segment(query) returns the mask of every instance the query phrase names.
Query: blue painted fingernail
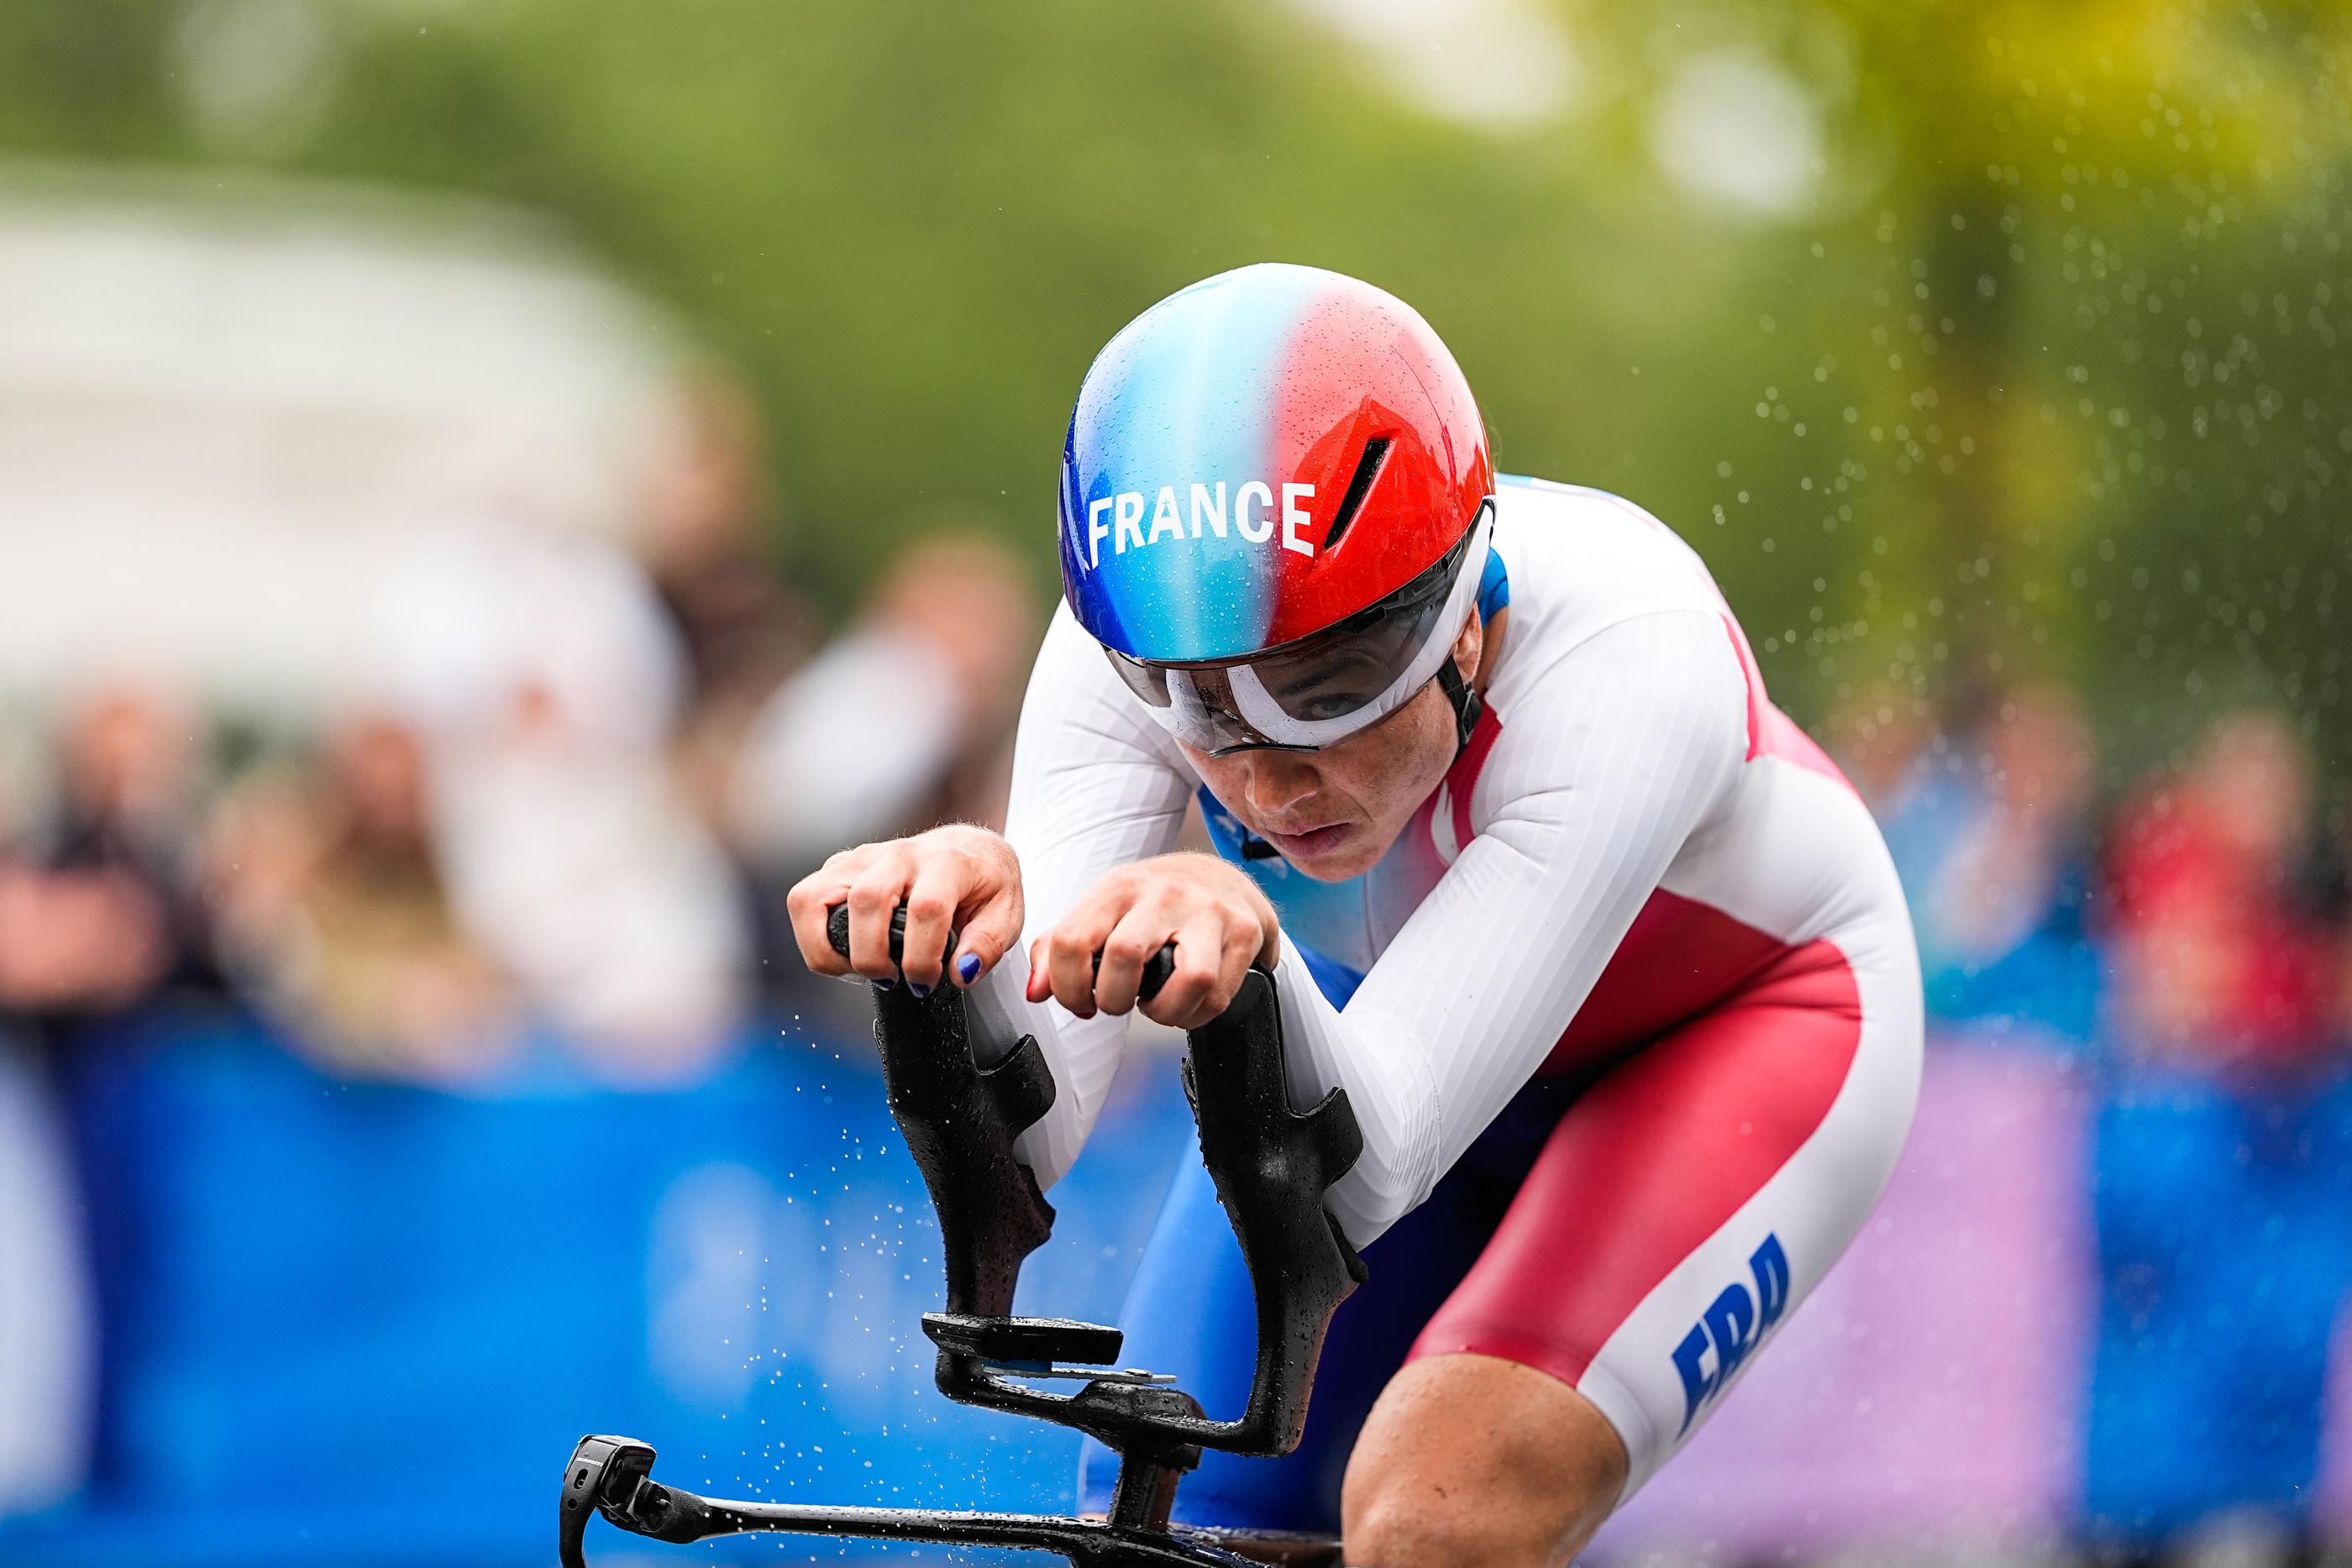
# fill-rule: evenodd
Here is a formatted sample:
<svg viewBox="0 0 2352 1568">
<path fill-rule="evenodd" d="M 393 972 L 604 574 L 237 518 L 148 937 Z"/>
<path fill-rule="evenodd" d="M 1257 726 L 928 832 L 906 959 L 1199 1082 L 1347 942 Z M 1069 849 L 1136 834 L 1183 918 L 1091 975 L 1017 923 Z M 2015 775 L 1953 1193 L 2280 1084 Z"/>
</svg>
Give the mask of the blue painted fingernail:
<svg viewBox="0 0 2352 1568">
<path fill-rule="evenodd" d="M 874 982 L 877 988 L 884 990 L 892 990 L 897 988 L 897 981 L 886 978 Z"/>
<path fill-rule="evenodd" d="M 926 998 L 929 993 L 930 987 L 909 980 L 907 984 L 908 989 L 913 996 L 919 999 Z"/>
<path fill-rule="evenodd" d="M 957 960 L 957 975 L 967 987 L 975 981 L 981 970 L 981 961 L 976 954 L 966 953 Z"/>
</svg>

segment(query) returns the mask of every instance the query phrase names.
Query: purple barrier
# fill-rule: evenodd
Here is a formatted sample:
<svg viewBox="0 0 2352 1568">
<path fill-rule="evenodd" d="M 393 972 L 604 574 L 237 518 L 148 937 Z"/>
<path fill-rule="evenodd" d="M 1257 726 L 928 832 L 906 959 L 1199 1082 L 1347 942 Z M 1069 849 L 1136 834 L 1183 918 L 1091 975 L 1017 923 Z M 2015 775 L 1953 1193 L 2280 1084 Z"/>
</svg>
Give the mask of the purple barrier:
<svg viewBox="0 0 2352 1568">
<path fill-rule="evenodd" d="M 1838 1551 L 2027 1547 L 2060 1537 L 2080 1495 L 2082 1410 L 2097 1294 L 2086 1190 L 2087 1098 L 2071 1070 L 2042 1053 L 1945 1039 L 1930 1050 L 1912 1139 L 1881 1203 L 1853 1247 L 1759 1356 L 1707 1426 L 1598 1537 L 1594 1561 L 1816 1559 Z"/>
<path fill-rule="evenodd" d="M 2313 1514 L 2314 1535 L 2320 1541 L 2341 1548 L 2352 1544 L 2352 1298 L 2337 1312 L 2331 1340 L 2328 1377 Z"/>
</svg>

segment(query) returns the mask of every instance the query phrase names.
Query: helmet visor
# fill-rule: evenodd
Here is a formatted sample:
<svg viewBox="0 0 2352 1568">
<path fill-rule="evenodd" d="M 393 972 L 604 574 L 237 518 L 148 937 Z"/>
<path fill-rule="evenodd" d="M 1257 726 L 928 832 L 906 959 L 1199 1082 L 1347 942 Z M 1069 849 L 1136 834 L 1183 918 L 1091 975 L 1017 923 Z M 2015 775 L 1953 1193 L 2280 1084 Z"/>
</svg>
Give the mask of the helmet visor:
<svg viewBox="0 0 2352 1568">
<path fill-rule="evenodd" d="M 1247 660 L 1213 664 L 1153 664 L 1105 649 L 1115 669 L 1160 725 L 1186 745 L 1213 757 L 1254 747 L 1313 751 L 1362 730 L 1395 710 L 1434 677 L 1473 608 L 1485 568 L 1492 511 L 1490 502 L 1445 556 L 1394 593 L 1329 628 Z"/>
</svg>

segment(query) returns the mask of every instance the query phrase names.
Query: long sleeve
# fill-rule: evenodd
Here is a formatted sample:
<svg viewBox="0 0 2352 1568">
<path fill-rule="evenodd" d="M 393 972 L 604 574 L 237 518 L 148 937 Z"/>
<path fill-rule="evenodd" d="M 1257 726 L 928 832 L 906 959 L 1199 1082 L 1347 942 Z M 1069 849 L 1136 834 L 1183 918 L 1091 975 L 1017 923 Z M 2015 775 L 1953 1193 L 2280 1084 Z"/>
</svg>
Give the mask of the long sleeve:
<svg viewBox="0 0 2352 1568">
<path fill-rule="evenodd" d="M 1352 1242 L 1363 1246 L 1419 1203 L 1549 1055 L 1675 855 L 1729 784 L 1746 755 L 1746 683 L 1720 617 L 1676 610 L 1623 621 L 1586 639 L 1519 688 L 1473 797 L 1475 836 L 1381 956 L 1344 1011 L 1331 1008 L 1288 945 L 1277 976 L 1296 1100 L 1307 1103 L 1334 1085 L 1345 1087 L 1365 1134 L 1364 1155 L 1331 1193 L 1330 1207 Z"/>
<path fill-rule="evenodd" d="M 1043 1186 L 1052 1186 L 1074 1163 L 1118 1070 L 1130 1019 L 1101 1014 L 1082 1020 L 1054 1001 L 1035 1005 L 1025 1000 L 1026 945 L 1049 930 L 1100 877 L 1118 866 L 1167 852 L 1175 846 L 1195 780 L 1179 748 L 1141 710 L 1066 606 L 1056 612 L 1033 671 L 1018 727 L 1006 834 L 1021 861 L 1026 910 L 1022 950 L 1011 952 L 970 992 L 982 1046 L 1001 1052 L 1024 1033 L 1036 1036 L 1055 1080 L 1056 1098 L 1046 1117 L 1024 1134 L 1018 1149 Z"/>
</svg>

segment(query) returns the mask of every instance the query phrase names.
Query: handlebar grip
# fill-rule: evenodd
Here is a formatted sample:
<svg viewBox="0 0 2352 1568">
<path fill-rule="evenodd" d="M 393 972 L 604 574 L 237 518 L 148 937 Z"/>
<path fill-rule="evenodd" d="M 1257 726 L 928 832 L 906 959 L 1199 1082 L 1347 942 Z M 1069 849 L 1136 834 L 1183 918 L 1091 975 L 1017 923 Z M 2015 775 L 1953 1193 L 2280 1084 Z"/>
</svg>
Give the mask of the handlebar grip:
<svg viewBox="0 0 2352 1568">
<path fill-rule="evenodd" d="M 1176 963 L 1176 944 L 1171 940 L 1147 960 L 1143 967 L 1139 988 L 1139 999 L 1148 1001 L 1153 998 L 1172 977 Z M 828 913 L 827 932 L 829 942 L 838 955 L 846 959 L 850 955 L 849 913 L 845 904 L 832 906 Z M 903 944 L 907 913 L 903 904 L 893 910 L 889 931 L 889 953 L 894 964 L 903 964 Z M 1102 955 L 1098 950 L 1094 956 L 1095 970 L 1099 971 Z"/>
<path fill-rule="evenodd" d="M 849 915 L 846 904 L 833 905 L 828 911 L 827 932 L 830 944 L 837 954 L 845 959 L 850 957 Z M 893 910 L 889 929 L 889 954 L 894 964 L 903 965 L 903 946 L 906 920 L 906 907 L 902 904 Z"/>
</svg>

